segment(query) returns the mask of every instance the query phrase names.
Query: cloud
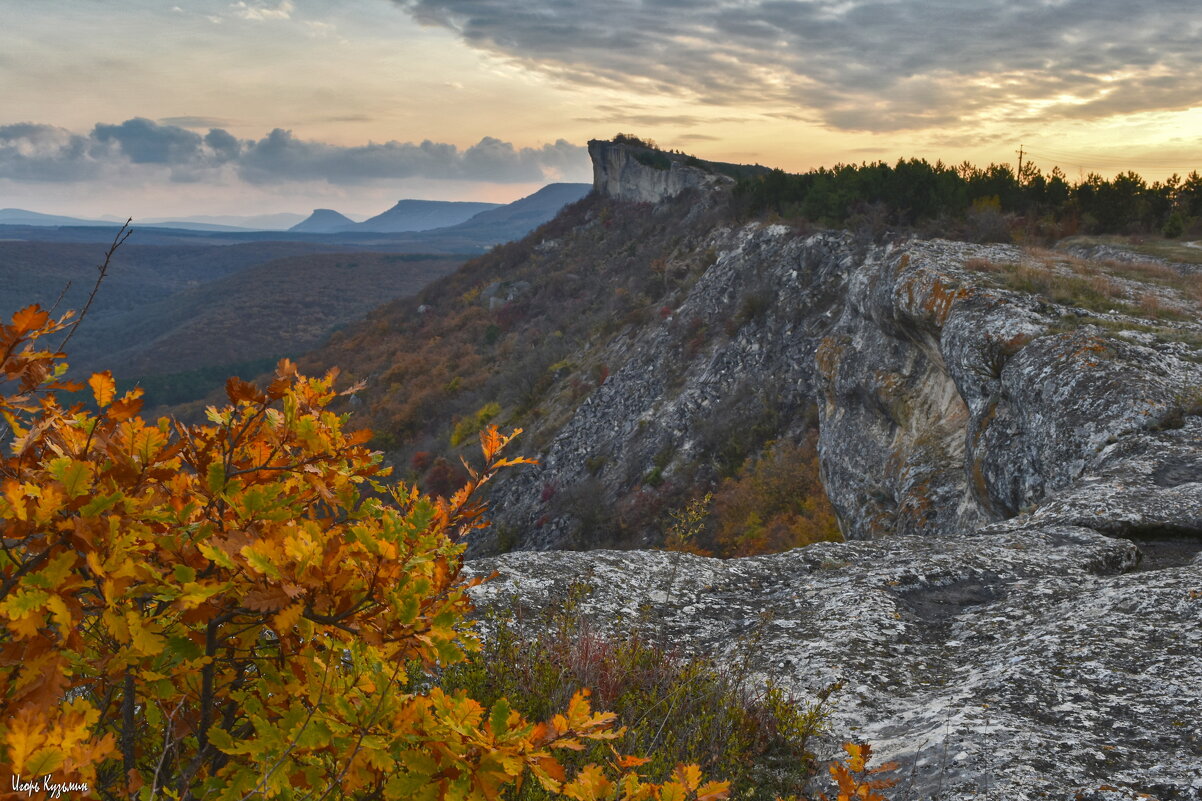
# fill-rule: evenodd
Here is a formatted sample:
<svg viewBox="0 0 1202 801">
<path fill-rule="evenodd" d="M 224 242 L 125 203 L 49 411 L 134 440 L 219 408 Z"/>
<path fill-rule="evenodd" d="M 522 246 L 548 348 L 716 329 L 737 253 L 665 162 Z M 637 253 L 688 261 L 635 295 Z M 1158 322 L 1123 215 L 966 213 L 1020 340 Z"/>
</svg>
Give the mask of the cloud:
<svg viewBox="0 0 1202 801">
<path fill-rule="evenodd" d="M 203 137 L 191 131 L 177 126 L 159 124 L 144 118 L 134 118 L 117 125 L 96 124 L 90 137 L 98 143 L 115 143 L 123 154 L 136 164 L 160 164 L 167 165 L 193 162 L 202 157 Z"/>
<path fill-rule="evenodd" d="M 234 15 L 243 19 L 255 21 L 280 20 L 290 19 L 295 9 L 295 5 L 292 0 L 281 0 L 273 4 L 262 0 L 247 2 L 241 0 L 230 5 L 230 9 Z"/>
<path fill-rule="evenodd" d="M 316 181 L 336 185 L 355 185 L 410 178 L 505 183 L 535 183 L 554 180 L 586 180 L 589 174 L 586 149 L 563 140 L 537 148 L 521 148 L 489 136 L 467 149 L 427 140 L 418 144 L 392 141 L 355 146 L 342 146 L 298 138 L 290 131 L 277 128 L 258 140 L 243 140 L 216 126 L 203 135 L 178 125 L 163 124 L 142 117 L 115 124 L 99 123 L 86 135 L 47 125 L 25 123 L 0 127 L 0 177 L 27 182 L 88 181 L 114 176 L 189 182 L 238 180 L 258 185 Z"/>
<path fill-rule="evenodd" d="M 95 143 L 87 137 L 54 126 L 31 123 L 20 123 L 0 127 L 0 177 L 22 181 L 55 182 L 86 180 L 96 177 L 101 170 L 90 152 Z"/>
<path fill-rule="evenodd" d="M 528 68 L 586 86 L 624 87 L 716 106 L 753 106 L 771 113 L 813 117 L 834 129 L 880 131 L 941 128 L 966 122 L 1027 117 L 1038 119 L 1095 119 L 1132 112 L 1183 109 L 1202 105 L 1202 19 L 1193 0 L 973 0 L 629 0 L 603 4 L 553 0 L 392 0 L 421 23 L 449 28 L 471 46 L 523 63 Z"/>
</svg>

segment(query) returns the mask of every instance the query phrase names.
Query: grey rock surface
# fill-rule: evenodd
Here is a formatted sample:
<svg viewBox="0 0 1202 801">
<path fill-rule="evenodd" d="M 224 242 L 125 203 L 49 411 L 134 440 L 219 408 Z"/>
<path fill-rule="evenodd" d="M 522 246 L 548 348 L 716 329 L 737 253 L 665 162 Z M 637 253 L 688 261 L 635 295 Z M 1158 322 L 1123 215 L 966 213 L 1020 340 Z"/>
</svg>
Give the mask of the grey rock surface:
<svg viewBox="0 0 1202 801">
<path fill-rule="evenodd" d="M 871 742 L 882 758 L 897 760 L 899 784 L 890 797 L 955 799 L 1134 798 L 1139 792 L 1164 801 L 1202 798 L 1202 563 L 1131 572 L 1142 556 L 1134 544 L 1080 527 L 1031 525 L 981 530 L 956 538 L 897 537 L 871 542 L 825 543 L 770 556 L 723 561 L 678 553 L 647 551 L 516 553 L 468 563 L 474 573 L 500 572 L 500 577 L 473 590 L 478 604 L 501 604 L 516 592 L 527 606 L 553 605 L 575 581 L 590 587 L 579 608 L 599 629 L 620 632 L 635 627 L 671 646 L 749 663 L 758 678 L 769 677 L 806 698 L 836 680 L 845 684 L 835 698 L 832 740 L 821 757 L 833 756 L 838 738 Z"/>
</svg>

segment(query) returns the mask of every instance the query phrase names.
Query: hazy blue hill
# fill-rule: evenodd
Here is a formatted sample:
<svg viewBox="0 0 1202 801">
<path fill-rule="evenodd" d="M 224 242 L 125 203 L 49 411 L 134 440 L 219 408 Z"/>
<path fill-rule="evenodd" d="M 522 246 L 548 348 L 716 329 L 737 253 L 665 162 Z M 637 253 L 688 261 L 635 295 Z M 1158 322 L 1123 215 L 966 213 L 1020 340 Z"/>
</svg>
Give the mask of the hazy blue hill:
<svg viewBox="0 0 1202 801">
<path fill-rule="evenodd" d="M 576 183 L 554 183 L 546 186 L 532 194 L 504 206 L 481 212 L 465 222 L 447 229 L 448 234 L 463 231 L 470 231 L 478 237 L 490 238 L 497 243 L 519 238 L 540 225 L 554 218 L 563 207 L 584 197 L 592 188 L 592 184 Z"/>
<path fill-rule="evenodd" d="M 160 222 L 141 221 L 138 225 L 143 228 L 157 228 L 171 230 L 179 230 L 217 233 L 222 232 L 229 233 L 252 232 L 258 229 L 238 226 L 190 221 L 186 220 L 171 220 Z"/>
<path fill-rule="evenodd" d="M 276 242 L 306 243 L 310 245 L 384 252 L 460 255 L 476 255 L 499 243 L 517 239 L 553 217 L 565 206 L 588 194 L 591 184 L 551 184 L 528 196 L 506 205 L 483 203 L 403 200 L 388 211 L 360 224 L 352 223 L 345 229 L 319 232 L 308 230 L 252 230 L 195 223 L 188 228 L 175 227 L 177 223 L 144 224 L 134 220 L 134 240 L 143 245 L 186 248 L 201 245 L 225 245 Z M 0 241 L 39 241 L 107 245 L 120 227 L 110 222 L 61 225 L 6 222 L 0 218 Z"/>
<path fill-rule="evenodd" d="M 335 210 L 320 208 L 314 210 L 309 217 L 289 228 L 289 232 L 308 233 L 332 233 L 351 229 L 356 225 L 354 221 Z"/>
<path fill-rule="evenodd" d="M 395 233 L 417 231 L 425 231 L 457 225 L 484 211 L 497 208 L 501 204 L 477 202 L 458 202 L 403 199 L 390 209 L 355 226 L 355 230 L 388 233 Z"/>
<path fill-rule="evenodd" d="M 0 209 L 0 225 L 43 226 L 112 226 L 112 222 L 97 220 L 91 220 L 66 216 L 46 214 L 17 208 Z"/>
<path fill-rule="evenodd" d="M 197 215 L 149 218 L 141 221 L 144 223 L 180 227 L 187 225 L 219 226 L 243 230 L 267 231 L 272 230 L 286 230 L 305 219 L 305 215 L 287 212 L 253 215 Z"/>
</svg>

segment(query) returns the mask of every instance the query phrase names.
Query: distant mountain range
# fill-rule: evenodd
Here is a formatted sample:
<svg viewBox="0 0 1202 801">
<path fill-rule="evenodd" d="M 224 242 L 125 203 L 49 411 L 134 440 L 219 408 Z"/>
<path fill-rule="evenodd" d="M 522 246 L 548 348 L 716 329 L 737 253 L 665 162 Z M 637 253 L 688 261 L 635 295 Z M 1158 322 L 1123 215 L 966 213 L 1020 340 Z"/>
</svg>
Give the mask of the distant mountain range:
<svg viewBox="0 0 1202 801">
<path fill-rule="evenodd" d="M 13 208 L 0 209 L 0 225 L 42 226 L 113 226 L 113 221 L 91 220 L 58 215 L 53 215 Z"/>
<path fill-rule="evenodd" d="M 215 226 L 251 230 L 287 230 L 305 218 L 303 214 L 284 212 L 283 213 L 252 215 L 191 215 L 183 218 L 175 217 L 150 218 L 142 221 L 149 224 L 180 227 L 195 225 L 199 231 L 200 226 Z"/>
<path fill-rule="evenodd" d="M 589 183 L 551 184 L 530 195 L 506 205 L 483 203 L 403 200 L 384 213 L 360 223 L 331 209 L 319 209 L 289 230 L 257 230 L 197 221 L 146 223 L 135 221 L 138 242 L 146 245 L 177 246 L 272 242 L 300 242 L 395 252 L 444 254 L 478 254 L 497 244 L 517 239 L 555 216 L 566 205 L 582 198 L 593 188 Z M 115 222 L 47 215 L 18 209 L 0 209 L 0 239 L 54 242 L 98 242 L 112 240 Z"/>
<path fill-rule="evenodd" d="M 309 218 L 289 229 L 295 232 L 322 233 L 333 233 L 351 230 L 387 233 L 422 231 L 448 227 L 462 223 L 482 212 L 498 208 L 501 204 L 477 202 L 458 202 L 403 199 L 387 211 L 358 223 L 331 209 L 316 209 Z"/>
<path fill-rule="evenodd" d="M 197 215 L 180 218 L 164 217 L 140 219 L 138 225 L 185 230 L 230 232 L 249 231 L 285 230 L 303 220 L 303 215 L 291 213 L 243 216 L 233 215 Z M 116 218 L 94 219 L 47 214 L 21 209 L 8 208 L 0 210 L 0 225 L 47 226 L 73 226 L 110 227 L 125 220 Z"/>
<path fill-rule="evenodd" d="M 480 212 L 466 221 L 448 228 L 447 232 L 469 230 L 477 235 L 492 236 L 497 243 L 515 239 L 554 218 L 563 207 L 584 197 L 592 188 L 592 184 L 570 183 L 555 183 L 546 186 L 534 193 L 511 203 Z"/>
<path fill-rule="evenodd" d="M 334 328 L 359 317 L 382 302 L 413 293 L 431 281 L 456 269 L 466 256 L 480 254 L 493 245 L 519 239 L 592 190 L 589 184 L 553 184 L 508 205 L 404 201 L 362 225 L 334 210 L 319 210 L 290 230 L 258 231 L 224 225 L 230 218 L 190 221 L 190 227 L 135 222 L 135 235 L 120 249 L 86 322 L 85 333 L 71 343 L 71 365 L 76 372 L 111 368 L 124 385 L 142 381 L 150 406 L 186 403 L 202 396 L 228 374 L 257 375 L 282 355 L 297 356 L 322 342 Z M 77 309 L 87 302 L 97 263 L 117 229 L 114 223 L 11 209 L 0 210 L 0 321 L 31 302 Z M 399 227 L 458 221 L 432 230 L 369 231 L 371 225 Z M 312 231 L 326 226 L 348 228 L 332 232 Z"/>
</svg>

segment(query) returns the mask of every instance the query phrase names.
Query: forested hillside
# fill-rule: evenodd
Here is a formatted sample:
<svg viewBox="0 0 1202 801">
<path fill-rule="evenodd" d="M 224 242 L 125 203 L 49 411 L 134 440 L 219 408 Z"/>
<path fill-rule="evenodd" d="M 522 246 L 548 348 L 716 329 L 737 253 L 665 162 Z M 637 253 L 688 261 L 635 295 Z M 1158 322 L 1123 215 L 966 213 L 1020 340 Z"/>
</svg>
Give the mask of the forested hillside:
<svg viewBox="0 0 1202 801">
<path fill-rule="evenodd" d="M 276 242 L 178 247 L 137 244 L 137 232 L 116 253 L 71 351 L 74 373 L 111 369 L 123 387 L 141 385 L 151 407 L 185 403 L 210 394 L 229 374 L 256 375 L 271 369 L 280 357 L 298 355 L 320 344 L 332 329 L 357 318 L 386 299 L 411 294 L 427 282 L 454 270 L 463 260 L 451 257 L 341 250 L 331 245 Z M 33 302 L 61 308 L 82 308 L 92 290 L 104 249 L 102 245 L 29 241 L 0 242 L 0 306 L 8 314 Z"/>
<path fill-rule="evenodd" d="M 183 290 L 124 313 L 89 322 L 87 346 L 79 348 L 76 360 L 84 370 L 113 364 L 118 378 L 130 379 L 195 370 L 302 353 L 320 343 L 334 327 L 357 318 L 384 299 L 411 294 L 426 283 L 457 268 L 461 261 L 439 257 L 360 252 L 321 254 L 271 260 Z"/>
</svg>

